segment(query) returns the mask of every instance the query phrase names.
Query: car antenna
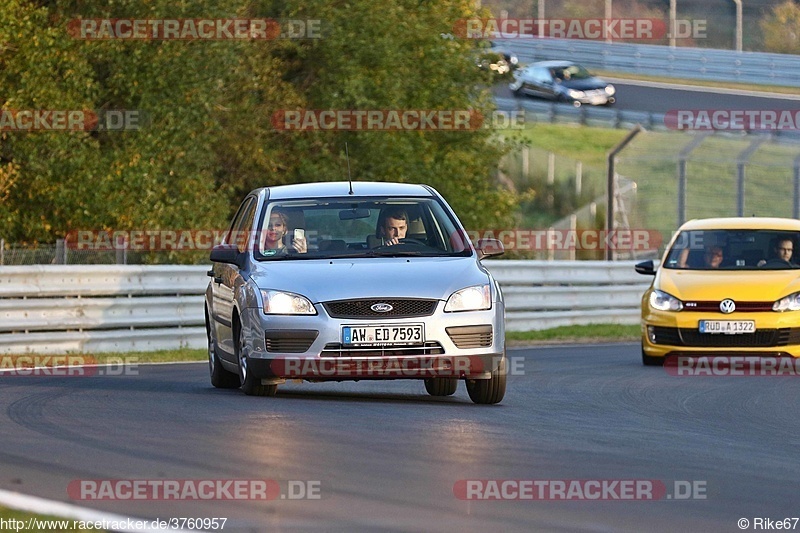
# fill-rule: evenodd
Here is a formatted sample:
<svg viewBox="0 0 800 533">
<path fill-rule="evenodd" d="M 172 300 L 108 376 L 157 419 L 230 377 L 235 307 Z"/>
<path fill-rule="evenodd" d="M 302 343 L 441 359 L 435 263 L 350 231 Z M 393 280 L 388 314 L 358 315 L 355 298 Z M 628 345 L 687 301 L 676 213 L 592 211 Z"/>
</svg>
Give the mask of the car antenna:
<svg viewBox="0 0 800 533">
<path fill-rule="evenodd" d="M 349 195 L 353 195 L 354 193 L 352 183 L 350 168 L 349 155 L 349 151 L 347 142 L 345 142 L 346 155 L 347 167 L 348 171 L 349 191 Z"/>
</svg>

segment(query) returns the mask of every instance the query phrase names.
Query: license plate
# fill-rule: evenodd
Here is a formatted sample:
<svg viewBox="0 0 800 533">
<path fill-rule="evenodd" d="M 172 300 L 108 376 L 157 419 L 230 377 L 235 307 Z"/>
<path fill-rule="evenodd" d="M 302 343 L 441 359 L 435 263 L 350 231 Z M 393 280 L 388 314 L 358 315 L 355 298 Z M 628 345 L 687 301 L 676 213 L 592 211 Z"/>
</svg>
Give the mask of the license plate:
<svg viewBox="0 0 800 533">
<path fill-rule="evenodd" d="M 722 334 L 746 334 L 755 332 L 755 321 L 717 321 L 706 320 L 702 321 L 699 321 L 699 333 Z"/>
<path fill-rule="evenodd" d="M 343 345 L 358 346 L 401 345 L 419 345 L 424 344 L 424 329 L 422 324 L 406 324 L 402 325 L 381 325 L 359 326 L 342 326 L 342 341 Z"/>
</svg>

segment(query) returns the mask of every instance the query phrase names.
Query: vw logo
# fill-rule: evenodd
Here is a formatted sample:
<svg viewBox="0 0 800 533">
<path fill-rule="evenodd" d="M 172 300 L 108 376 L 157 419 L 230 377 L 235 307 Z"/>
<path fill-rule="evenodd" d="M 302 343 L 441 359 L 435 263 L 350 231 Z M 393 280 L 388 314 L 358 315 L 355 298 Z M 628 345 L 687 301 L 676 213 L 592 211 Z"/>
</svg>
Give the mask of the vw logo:
<svg viewBox="0 0 800 533">
<path fill-rule="evenodd" d="M 725 299 L 720 302 L 719 308 L 721 312 L 727 314 L 734 312 L 736 308 L 735 303 L 732 299 Z"/>
<path fill-rule="evenodd" d="M 393 310 L 393 306 L 389 304 L 385 303 L 376 303 L 371 306 L 370 309 L 375 312 L 380 313 L 385 313 Z"/>
</svg>

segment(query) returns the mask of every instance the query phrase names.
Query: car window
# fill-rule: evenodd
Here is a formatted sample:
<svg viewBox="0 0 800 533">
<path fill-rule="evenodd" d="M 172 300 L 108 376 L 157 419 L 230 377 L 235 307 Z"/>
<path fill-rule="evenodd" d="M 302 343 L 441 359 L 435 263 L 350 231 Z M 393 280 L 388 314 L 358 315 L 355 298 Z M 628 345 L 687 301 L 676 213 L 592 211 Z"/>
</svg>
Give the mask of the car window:
<svg viewBox="0 0 800 533">
<path fill-rule="evenodd" d="M 468 240 L 447 208 L 436 199 L 426 198 L 362 198 L 358 199 L 314 199 L 308 200 L 274 201 L 264 206 L 259 220 L 260 233 L 266 234 L 271 214 L 277 212 L 284 213 L 287 221 L 286 233 L 292 235 L 295 229 L 301 230 L 306 242 L 306 250 L 299 254 L 289 246 L 277 250 L 266 248 L 261 238 L 257 256 L 259 260 L 313 259 L 341 257 L 365 257 L 405 255 L 414 256 L 433 256 L 468 255 L 472 253 Z M 404 227 L 403 237 L 398 244 L 386 244 L 390 240 L 381 229 L 387 218 L 396 217 L 397 225 Z"/>
<path fill-rule="evenodd" d="M 664 268 L 696 270 L 712 270 L 717 269 L 738 270 L 789 269 L 798 268 L 798 259 L 794 250 L 796 245 L 800 240 L 800 232 L 776 230 L 737 230 L 698 230 L 684 231 L 678 234 L 666 257 Z"/>
<path fill-rule="evenodd" d="M 248 242 L 250 238 L 254 219 L 256 202 L 254 198 L 248 197 L 243 202 L 233 220 L 227 236 L 226 235 L 225 243 L 236 244 L 240 252 L 247 250 L 248 246 Z"/>
</svg>

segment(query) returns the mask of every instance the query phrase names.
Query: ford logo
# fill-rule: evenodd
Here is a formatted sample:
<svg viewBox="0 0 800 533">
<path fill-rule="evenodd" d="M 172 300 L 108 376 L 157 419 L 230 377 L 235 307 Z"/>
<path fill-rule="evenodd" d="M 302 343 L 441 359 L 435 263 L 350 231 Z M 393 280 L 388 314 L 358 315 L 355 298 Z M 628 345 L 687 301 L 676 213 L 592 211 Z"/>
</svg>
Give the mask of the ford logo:
<svg viewBox="0 0 800 533">
<path fill-rule="evenodd" d="M 726 299 L 722 300 L 719 307 L 721 312 L 727 314 L 734 312 L 736 308 L 735 303 L 732 299 Z"/>
<path fill-rule="evenodd" d="M 389 312 L 393 310 L 393 306 L 389 304 L 385 303 L 376 303 L 371 306 L 370 309 L 375 312 L 380 313 L 384 313 Z"/>
</svg>

